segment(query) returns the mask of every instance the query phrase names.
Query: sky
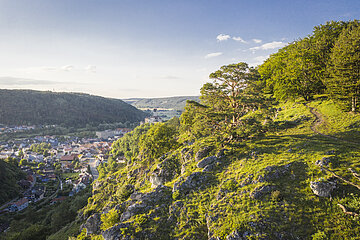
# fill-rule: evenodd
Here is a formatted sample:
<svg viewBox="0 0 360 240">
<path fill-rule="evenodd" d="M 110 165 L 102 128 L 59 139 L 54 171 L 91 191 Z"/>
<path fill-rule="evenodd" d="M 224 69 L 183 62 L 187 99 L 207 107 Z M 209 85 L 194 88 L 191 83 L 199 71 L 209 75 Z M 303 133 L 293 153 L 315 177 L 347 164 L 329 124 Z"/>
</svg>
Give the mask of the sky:
<svg viewBox="0 0 360 240">
<path fill-rule="evenodd" d="M 247 0 L 79 0 L 0 0 L 0 88 L 47 90 L 59 92 L 81 92 L 113 98 L 158 97 L 198 95 L 203 84 L 210 81 L 208 75 L 222 66 L 239 62 L 246 62 L 251 66 L 258 66 L 271 54 L 277 52 L 280 48 L 293 41 L 311 34 L 313 27 L 331 21 L 360 19 L 360 0 Z"/>
</svg>

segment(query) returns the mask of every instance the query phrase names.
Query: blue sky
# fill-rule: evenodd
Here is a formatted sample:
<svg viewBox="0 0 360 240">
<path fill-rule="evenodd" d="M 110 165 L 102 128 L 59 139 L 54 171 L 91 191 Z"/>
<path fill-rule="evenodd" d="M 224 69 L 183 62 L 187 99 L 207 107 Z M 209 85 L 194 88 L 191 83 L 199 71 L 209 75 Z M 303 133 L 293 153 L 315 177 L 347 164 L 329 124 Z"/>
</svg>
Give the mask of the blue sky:
<svg viewBox="0 0 360 240">
<path fill-rule="evenodd" d="M 244 61 L 255 67 L 281 47 L 292 41 L 303 37 L 311 33 L 314 26 L 333 20 L 346 20 L 358 19 L 360 14 L 360 1 L 356 0 L 279 1 L 205 0 L 141 0 L 70 0 L 54 1 L 24 0 L 0 0 L 0 88 L 20 89 L 19 88 L 59 91 L 83 92 L 115 98 L 176 96 L 183 95 L 198 95 L 201 87 L 208 79 L 208 75 L 223 65 Z"/>
</svg>

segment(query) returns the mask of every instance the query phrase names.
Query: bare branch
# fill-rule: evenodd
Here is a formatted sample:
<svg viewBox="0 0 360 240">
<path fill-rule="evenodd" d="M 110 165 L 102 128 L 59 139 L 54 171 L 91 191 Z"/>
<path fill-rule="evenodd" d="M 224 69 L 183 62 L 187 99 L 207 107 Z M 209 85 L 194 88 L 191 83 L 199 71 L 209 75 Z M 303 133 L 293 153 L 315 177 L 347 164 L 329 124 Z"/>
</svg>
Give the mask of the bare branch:
<svg viewBox="0 0 360 240">
<path fill-rule="evenodd" d="M 360 191 L 360 185 L 355 184 L 351 182 L 336 174 L 332 171 L 328 169 L 325 167 L 320 167 L 323 169 L 331 173 L 332 173 L 333 176 L 341 180 L 346 183 L 351 185 L 359 189 Z"/>
<path fill-rule="evenodd" d="M 360 175 L 354 170 L 350 168 L 349 169 L 349 170 L 353 175 L 356 179 L 360 181 Z"/>
<path fill-rule="evenodd" d="M 353 216 L 357 216 L 360 215 L 354 212 L 351 212 L 347 211 L 347 209 L 342 205 L 338 203 L 337 205 L 342 209 L 345 214 Z"/>
</svg>

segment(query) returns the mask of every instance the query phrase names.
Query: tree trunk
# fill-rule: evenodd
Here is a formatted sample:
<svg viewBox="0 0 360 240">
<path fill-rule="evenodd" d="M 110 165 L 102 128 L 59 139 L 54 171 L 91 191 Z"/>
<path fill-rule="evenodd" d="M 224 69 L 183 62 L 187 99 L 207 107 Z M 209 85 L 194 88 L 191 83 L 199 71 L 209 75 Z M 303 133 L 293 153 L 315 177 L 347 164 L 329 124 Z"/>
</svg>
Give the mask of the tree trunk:
<svg viewBox="0 0 360 240">
<path fill-rule="evenodd" d="M 352 112 L 355 112 L 356 110 L 356 98 L 354 95 L 352 98 Z"/>
</svg>

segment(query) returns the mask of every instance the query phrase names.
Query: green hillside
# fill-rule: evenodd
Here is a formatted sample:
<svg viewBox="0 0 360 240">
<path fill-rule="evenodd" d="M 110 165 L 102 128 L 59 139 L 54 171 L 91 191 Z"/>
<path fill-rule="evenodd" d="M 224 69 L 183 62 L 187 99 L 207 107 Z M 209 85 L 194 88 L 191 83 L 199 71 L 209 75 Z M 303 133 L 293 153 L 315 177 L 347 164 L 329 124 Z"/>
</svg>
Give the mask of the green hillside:
<svg viewBox="0 0 360 240">
<path fill-rule="evenodd" d="M 244 63 L 226 65 L 210 75 L 211 83 L 206 83 L 201 90 L 201 103 L 189 100 L 179 120 L 175 118 L 165 123 L 140 126 L 114 143 L 109 161 L 99 168 L 100 177 L 94 186 L 93 195 L 81 213 L 83 224 L 77 239 L 207 239 L 212 240 L 227 239 L 359 239 L 360 233 L 359 215 L 360 211 L 360 151 L 359 78 L 360 54 L 360 25 L 358 21 L 346 22 L 331 22 L 315 27 L 313 34 L 292 43 L 273 55 L 261 66 L 253 69 Z M 122 157 L 126 162 L 117 162 Z"/>
<path fill-rule="evenodd" d="M 358 189 L 334 177 L 331 173 L 321 169 L 320 164 L 352 182 L 357 183 L 356 179 L 347 168 L 360 172 L 360 116 L 342 111 L 333 101 L 317 98 L 306 106 L 304 100 L 275 105 L 277 111 L 272 115 L 274 119 L 264 135 L 244 141 L 225 144 L 216 137 L 210 136 L 199 138 L 190 143 L 186 142 L 178 143 L 167 140 L 161 141 L 166 135 L 168 139 L 181 137 L 176 130 L 182 127 L 170 122 L 151 126 L 140 126 L 114 145 L 113 158 L 123 155 L 128 159 L 127 164 L 118 164 L 110 161 L 108 165 L 101 168 L 102 175 L 84 212 L 88 218 L 97 212 L 101 218 L 98 223 L 103 229 L 96 232 L 107 239 L 116 236 L 123 240 L 130 236 L 136 239 L 209 239 L 209 235 L 216 239 L 287 239 L 355 239 L 360 233 L 358 217 L 345 214 L 338 204 L 345 206 L 348 211 L 360 213 L 360 193 Z M 315 195 L 310 186 L 312 182 L 336 183 L 336 187 L 328 197 L 322 197 Z M 229 238 L 236 235 L 249 237 L 247 238 Z M 162 182 L 163 186 L 156 186 L 156 181 Z M 317 116 L 321 116 L 322 122 L 318 123 Z M 157 146 L 152 152 L 147 149 Z M 311 107 L 318 115 L 311 113 Z"/>
<path fill-rule="evenodd" d="M 79 93 L 64 93 L 36 91 L 30 90 L 12 90 L 0 89 L 0 123 L 9 125 L 30 124 L 60 124 L 68 126 L 83 126 L 89 123 L 100 124 L 98 123 L 129 122 L 137 122 L 143 120 L 146 114 L 132 106 L 118 99 L 107 98 Z"/>
<path fill-rule="evenodd" d="M 19 180 L 25 177 L 25 175 L 20 169 L 17 164 L 16 160 L 9 159 L 5 159 L 5 160 L 0 159 L 0 205 L 13 198 L 17 197 L 21 189 L 21 188 L 17 183 Z"/>
<path fill-rule="evenodd" d="M 184 108 L 187 100 L 199 101 L 199 97 L 197 96 L 181 96 L 177 97 L 157 98 L 138 98 L 124 99 L 124 101 L 138 108 L 151 108 L 149 109 L 156 108 L 166 109 L 183 110 Z"/>
</svg>

